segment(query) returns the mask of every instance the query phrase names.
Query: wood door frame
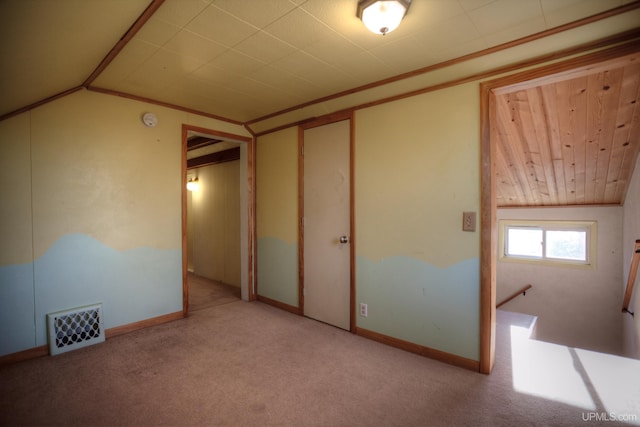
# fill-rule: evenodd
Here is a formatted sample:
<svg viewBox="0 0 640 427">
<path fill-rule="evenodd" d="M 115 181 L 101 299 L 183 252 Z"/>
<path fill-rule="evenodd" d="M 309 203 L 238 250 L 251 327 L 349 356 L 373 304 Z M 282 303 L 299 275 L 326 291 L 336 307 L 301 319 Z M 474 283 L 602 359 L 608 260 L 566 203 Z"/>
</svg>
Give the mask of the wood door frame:
<svg viewBox="0 0 640 427">
<path fill-rule="evenodd" d="M 183 316 L 187 317 L 189 308 L 188 299 L 189 294 L 188 279 L 188 245 L 187 222 L 187 146 L 188 132 L 191 131 L 219 137 L 247 144 L 247 215 L 248 219 L 247 238 L 247 265 L 248 269 L 247 284 L 247 298 L 250 302 L 256 299 L 255 284 L 255 253 L 255 171 L 255 138 L 184 124 L 182 124 L 181 166 L 181 198 L 182 216 L 181 220 L 182 236 L 182 250 Z"/>
<path fill-rule="evenodd" d="M 350 188 L 349 203 L 350 242 L 349 246 L 350 254 L 350 300 L 349 304 L 350 332 L 356 333 L 355 288 L 356 275 L 355 270 L 355 181 L 354 175 L 355 145 L 355 120 L 353 112 L 346 112 L 327 116 L 305 123 L 298 126 L 298 262 L 299 266 L 298 295 L 298 314 L 304 315 L 304 229 L 303 225 L 304 209 L 304 159 L 303 155 L 304 139 L 304 131 L 309 129 L 342 121 L 349 120 L 349 152 L 350 156 L 349 163 Z"/>
<path fill-rule="evenodd" d="M 566 60 L 494 79 L 480 84 L 480 125 L 481 167 L 481 213 L 480 290 L 481 319 L 480 330 L 480 373 L 491 374 L 495 360 L 496 296 L 496 271 L 498 244 L 497 237 L 495 163 L 496 146 L 491 137 L 496 117 L 495 99 L 497 92 L 503 92 L 511 86 L 520 87 L 530 81 L 537 80 L 537 84 L 552 80 L 559 74 L 565 75 L 583 72 L 597 63 L 614 59 L 636 52 L 640 49 L 636 41 L 601 50 Z"/>
</svg>

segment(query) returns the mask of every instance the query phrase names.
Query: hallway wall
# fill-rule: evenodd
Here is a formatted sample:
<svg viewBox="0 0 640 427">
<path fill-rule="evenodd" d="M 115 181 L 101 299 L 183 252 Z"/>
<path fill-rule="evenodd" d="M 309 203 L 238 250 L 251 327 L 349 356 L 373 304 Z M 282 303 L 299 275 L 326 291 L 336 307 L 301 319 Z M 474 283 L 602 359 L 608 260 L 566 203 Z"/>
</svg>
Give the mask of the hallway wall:
<svg viewBox="0 0 640 427">
<path fill-rule="evenodd" d="M 620 311 L 622 296 L 621 290 L 622 246 L 622 206 L 589 207 L 506 208 L 497 210 L 497 219 L 592 221 L 597 221 L 597 249 L 595 269 L 501 261 L 498 256 L 496 288 L 497 302 L 501 301 L 527 284 L 531 284 L 533 288 L 501 307 L 501 309 L 538 316 L 537 327 L 537 339 L 544 341 L 619 355 L 622 351 L 622 341 Z"/>
<path fill-rule="evenodd" d="M 197 275 L 238 287 L 241 281 L 240 252 L 240 160 L 232 161 L 189 170 L 188 175 L 197 177 L 199 182 L 199 191 L 189 192 L 188 212 L 189 230 L 188 240 L 192 250 L 188 257 L 193 267 L 193 272 Z"/>
</svg>

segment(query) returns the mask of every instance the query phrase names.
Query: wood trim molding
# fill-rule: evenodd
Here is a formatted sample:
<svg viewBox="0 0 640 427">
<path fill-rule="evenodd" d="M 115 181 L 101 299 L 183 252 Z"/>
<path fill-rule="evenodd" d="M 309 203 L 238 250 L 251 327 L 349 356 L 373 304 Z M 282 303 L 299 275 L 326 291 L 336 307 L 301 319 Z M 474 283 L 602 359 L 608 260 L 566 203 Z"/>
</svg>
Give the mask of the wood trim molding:
<svg viewBox="0 0 640 427">
<path fill-rule="evenodd" d="M 155 326 L 184 318 L 185 316 L 182 310 L 164 315 L 116 327 L 110 328 L 105 330 L 105 337 L 108 339 L 142 329 Z"/>
<path fill-rule="evenodd" d="M 250 126 L 246 124 L 243 124 L 243 126 L 249 133 L 254 138 L 256 138 L 257 135 L 256 134 Z"/>
<path fill-rule="evenodd" d="M 193 131 L 191 132 L 201 133 L 214 136 L 225 139 L 230 140 L 242 142 L 249 142 L 253 139 L 250 137 L 230 133 L 201 127 L 192 125 L 183 125 L 188 127 L 187 131 Z"/>
<path fill-rule="evenodd" d="M 108 89 L 92 86 L 88 86 L 87 90 L 99 93 L 130 99 L 164 107 L 197 115 L 237 125 L 243 125 L 242 122 L 216 115 L 189 108 L 166 102 L 157 100 Z"/>
<path fill-rule="evenodd" d="M 356 334 L 357 322 L 356 311 L 357 313 L 356 284 L 356 229 L 355 206 L 356 206 L 355 191 L 356 187 L 355 182 L 355 160 L 356 156 L 355 149 L 356 133 L 355 114 L 349 113 L 350 127 L 350 244 L 350 298 L 351 304 L 350 311 L 350 331 Z"/>
<path fill-rule="evenodd" d="M 623 299 L 622 312 L 630 313 L 629 308 L 638 270 L 640 262 L 640 240 L 636 240 L 630 264 L 630 268 L 625 292 Z"/>
<path fill-rule="evenodd" d="M 91 74 L 85 81 L 82 86 L 86 87 L 90 86 L 93 82 L 116 57 L 121 51 L 153 15 L 164 2 L 166 0 L 152 0 L 151 2 L 130 28 L 126 32 L 123 37 L 119 40 Z"/>
<path fill-rule="evenodd" d="M 491 124 L 493 115 L 491 111 L 494 105 L 489 98 L 494 96 L 485 84 L 480 84 L 480 91 L 480 151 L 481 161 L 480 240 L 480 263 L 481 267 L 480 276 L 480 360 L 479 371 L 486 374 L 490 374 L 493 368 L 495 359 L 496 309 L 496 259 L 497 255 L 496 216 L 496 185 L 494 177 L 495 164 L 494 145 L 491 140 Z"/>
<path fill-rule="evenodd" d="M 218 164 L 238 160 L 240 159 L 240 147 L 236 147 L 221 151 L 220 151 L 197 157 L 187 160 L 187 170 L 200 167 Z"/>
<path fill-rule="evenodd" d="M 298 126 L 304 130 L 305 130 L 337 122 L 351 119 L 353 114 L 351 110 L 333 113 L 323 116 L 307 120 L 303 123 Z"/>
<path fill-rule="evenodd" d="M 317 119 L 317 117 L 313 117 L 306 119 L 284 124 L 267 130 L 256 133 L 256 137 L 258 137 L 275 132 L 297 126 L 302 126 Z"/>
<path fill-rule="evenodd" d="M 197 149 L 206 147 L 218 143 L 223 142 L 222 140 L 200 136 L 196 136 L 188 138 L 187 145 L 187 150 L 189 151 Z"/>
<path fill-rule="evenodd" d="M 74 93 L 83 89 L 83 86 L 78 86 L 71 89 L 62 92 L 29 105 L 18 109 L 0 116 L 0 121 L 2 121 L 26 112 L 38 107 L 66 96 Z"/>
<path fill-rule="evenodd" d="M 184 318 L 183 312 L 180 311 L 171 313 L 116 327 L 110 328 L 105 330 L 105 338 L 108 339 L 142 329 L 155 326 Z M 43 345 L 11 354 L 0 356 L 0 366 L 3 366 L 19 362 L 46 356 L 50 355 L 48 345 Z"/>
<path fill-rule="evenodd" d="M 434 349 L 389 336 L 373 331 L 362 328 L 356 328 L 356 334 L 363 337 L 394 347 L 413 353 L 443 362 L 449 364 L 478 372 L 479 368 L 479 362 L 474 360 L 439 350 Z"/>
<path fill-rule="evenodd" d="M 249 269 L 248 274 L 248 301 L 255 301 L 257 294 L 257 271 L 256 238 L 257 234 L 256 211 L 256 154 L 256 138 L 254 137 L 248 142 L 247 151 L 248 163 L 247 168 L 248 204 L 247 208 L 248 222 L 248 265 Z"/>
<path fill-rule="evenodd" d="M 0 356 L 0 367 L 24 361 L 42 357 L 49 355 L 49 349 L 47 345 L 43 345 L 11 354 Z"/>
<path fill-rule="evenodd" d="M 182 261 L 182 295 L 183 315 L 188 316 L 189 302 L 188 271 L 188 237 L 187 214 L 187 191 L 186 187 L 187 181 L 187 152 L 188 134 L 190 127 L 183 124 L 182 127 L 181 154 L 181 217 Z"/>
<path fill-rule="evenodd" d="M 304 142 L 304 128 L 298 125 L 298 210 L 298 294 L 298 305 L 300 314 L 304 315 L 304 230 L 303 221 L 304 217 L 304 158 L 303 154 Z"/>
<path fill-rule="evenodd" d="M 265 297 L 261 295 L 257 295 L 256 299 L 258 301 L 275 307 L 297 315 L 303 315 L 303 314 L 300 308 L 272 299 Z"/>
<path fill-rule="evenodd" d="M 502 95 L 528 89 L 538 86 L 550 84 L 583 76 L 615 67 L 620 67 L 637 61 L 640 50 L 640 41 L 634 40 L 632 41 L 563 61 L 538 68 L 527 70 L 506 76 L 486 83 L 492 86 L 492 91 L 497 95 Z M 493 87 L 494 83 L 500 87 Z"/>
</svg>

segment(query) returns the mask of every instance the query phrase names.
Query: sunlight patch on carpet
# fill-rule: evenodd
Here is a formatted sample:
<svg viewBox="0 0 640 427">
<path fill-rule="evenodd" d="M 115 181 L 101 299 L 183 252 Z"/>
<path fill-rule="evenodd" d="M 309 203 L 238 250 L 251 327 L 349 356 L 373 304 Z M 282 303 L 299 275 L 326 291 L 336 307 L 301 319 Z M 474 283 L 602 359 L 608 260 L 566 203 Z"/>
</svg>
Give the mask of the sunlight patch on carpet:
<svg viewBox="0 0 640 427">
<path fill-rule="evenodd" d="M 582 409 L 585 416 L 598 416 L 600 420 L 623 421 L 640 426 L 640 361 L 607 354 L 590 351 L 529 339 L 529 329 L 511 325 L 511 346 L 513 386 L 516 391 L 568 404 Z"/>
</svg>

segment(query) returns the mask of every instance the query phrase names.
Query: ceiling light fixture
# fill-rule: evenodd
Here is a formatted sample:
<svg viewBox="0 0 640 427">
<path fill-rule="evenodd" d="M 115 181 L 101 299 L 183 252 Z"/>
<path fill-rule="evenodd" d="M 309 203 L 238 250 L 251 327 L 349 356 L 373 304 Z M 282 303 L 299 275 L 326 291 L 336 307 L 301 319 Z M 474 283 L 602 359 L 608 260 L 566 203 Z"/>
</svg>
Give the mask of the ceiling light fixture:
<svg viewBox="0 0 640 427">
<path fill-rule="evenodd" d="M 358 0 L 357 17 L 361 19 L 367 28 L 374 33 L 384 35 L 396 29 L 404 17 L 411 3 L 411 0 Z"/>
</svg>

